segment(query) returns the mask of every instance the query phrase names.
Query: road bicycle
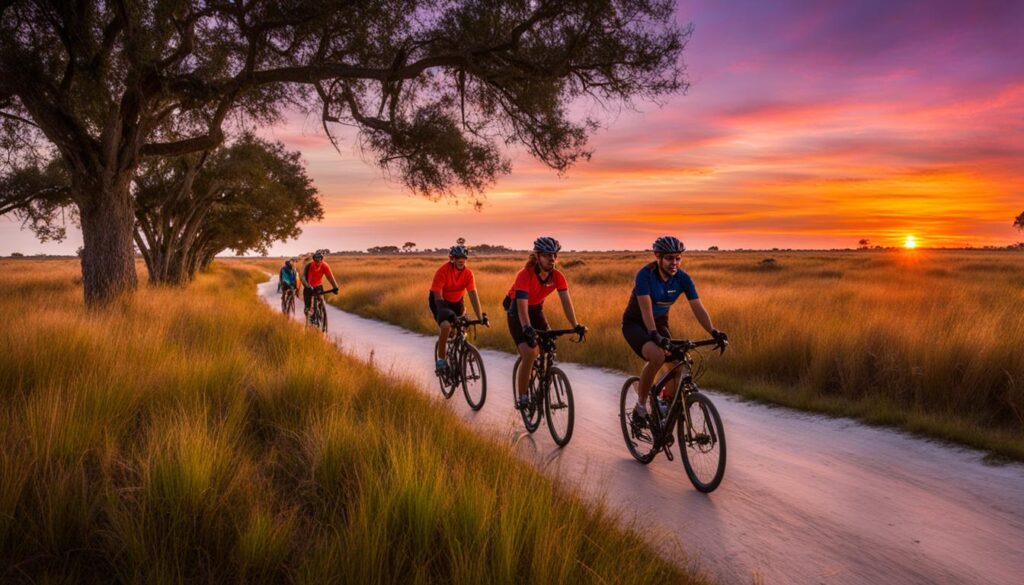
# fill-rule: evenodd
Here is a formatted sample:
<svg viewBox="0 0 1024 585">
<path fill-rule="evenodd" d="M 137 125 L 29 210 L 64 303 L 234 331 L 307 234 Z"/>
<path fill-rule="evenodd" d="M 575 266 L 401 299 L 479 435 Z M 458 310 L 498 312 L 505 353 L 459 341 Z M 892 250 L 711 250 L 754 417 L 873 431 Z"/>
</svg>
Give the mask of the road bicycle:
<svg viewBox="0 0 1024 585">
<path fill-rule="evenodd" d="M 561 369 L 554 365 L 557 351 L 555 340 L 560 336 L 574 334 L 578 336 L 577 342 L 584 342 L 587 329 L 583 328 L 580 332 L 574 329 L 536 331 L 540 354 L 534 363 L 530 376 L 528 391 L 528 405 L 519 411 L 528 432 L 532 433 L 539 428 L 542 410 L 545 416 L 552 438 L 559 447 L 563 447 L 569 443 L 574 429 L 574 404 L 572 390 L 567 376 Z M 520 356 L 513 367 L 512 382 L 514 404 L 518 400 L 517 375 L 522 359 Z"/>
<path fill-rule="evenodd" d="M 468 328 L 477 325 L 490 326 L 486 313 L 480 320 L 470 320 L 463 316 L 459 316 L 454 319 L 447 343 L 447 367 L 436 371 L 441 391 L 446 399 L 451 398 L 458 386 L 462 387 L 464 395 L 470 407 L 476 412 L 482 407 L 486 399 L 486 374 L 482 358 L 478 349 L 467 340 L 466 332 Z M 438 359 L 438 343 L 435 341 L 434 358 Z"/>
<path fill-rule="evenodd" d="M 716 489 L 722 481 L 726 464 L 726 439 L 720 415 L 711 400 L 701 392 L 695 381 L 704 372 L 704 361 L 699 354 L 696 362 L 693 357 L 697 348 L 713 346 L 724 352 L 729 342 L 712 339 L 697 341 L 667 339 L 665 349 L 671 353 L 667 360 L 676 363 L 654 386 L 649 394 L 648 417 L 637 422 L 633 416 L 639 378 L 635 376 L 628 379 L 621 389 L 619 411 L 622 433 L 629 452 L 639 463 L 648 464 L 662 451 L 670 462 L 674 458 L 671 448 L 678 438 L 683 464 L 688 477 L 697 490 L 708 493 Z M 675 380 L 674 392 L 670 387 Z"/>
<path fill-rule="evenodd" d="M 325 333 L 328 331 L 328 321 L 325 304 L 322 297 L 326 293 L 337 294 L 338 289 L 324 290 L 315 288 L 312 292 L 312 306 L 306 316 L 306 324 L 320 330 Z"/>
<path fill-rule="evenodd" d="M 293 316 L 295 312 L 295 288 L 285 288 L 282 300 L 282 312 L 288 316 Z"/>
</svg>

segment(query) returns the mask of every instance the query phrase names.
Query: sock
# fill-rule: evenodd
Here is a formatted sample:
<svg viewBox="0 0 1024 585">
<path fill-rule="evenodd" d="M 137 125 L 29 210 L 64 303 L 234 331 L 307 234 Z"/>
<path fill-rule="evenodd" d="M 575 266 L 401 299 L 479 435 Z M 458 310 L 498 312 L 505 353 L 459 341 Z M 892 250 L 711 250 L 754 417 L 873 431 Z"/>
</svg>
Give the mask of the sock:
<svg viewBox="0 0 1024 585">
<path fill-rule="evenodd" d="M 645 416 L 647 415 L 647 411 L 644 405 L 638 401 L 635 406 L 634 411 L 641 416 Z"/>
</svg>

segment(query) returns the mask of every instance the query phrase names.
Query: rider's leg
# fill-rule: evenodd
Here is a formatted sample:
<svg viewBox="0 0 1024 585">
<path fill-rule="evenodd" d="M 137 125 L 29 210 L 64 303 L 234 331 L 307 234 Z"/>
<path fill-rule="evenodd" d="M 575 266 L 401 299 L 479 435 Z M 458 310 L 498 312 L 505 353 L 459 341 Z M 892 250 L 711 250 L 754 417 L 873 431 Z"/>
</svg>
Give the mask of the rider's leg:
<svg viewBox="0 0 1024 585">
<path fill-rule="evenodd" d="M 639 384 L 637 390 L 639 400 L 638 404 L 644 407 L 644 411 L 648 402 L 649 391 L 654 382 L 655 377 L 659 371 L 665 364 L 666 352 L 653 342 L 646 342 L 643 347 L 643 356 L 646 362 L 641 372 Z"/>
<path fill-rule="evenodd" d="M 438 359 L 446 359 L 447 340 L 452 326 L 450 321 L 442 321 L 439 326 L 438 351 Z"/>
<path fill-rule="evenodd" d="M 304 287 L 303 292 L 303 296 L 304 314 L 308 316 L 310 312 L 311 303 L 312 299 L 312 288 L 308 287 Z"/>
<path fill-rule="evenodd" d="M 520 343 L 518 346 L 519 353 L 522 361 L 518 370 L 516 382 L 518 393 L 521 397 L 528 393 L 528 387 L 530 375 L 534 363 L 539 355 L 539 347 L 536 346 L 531 348 L 527 343 Z"/>
</svg>

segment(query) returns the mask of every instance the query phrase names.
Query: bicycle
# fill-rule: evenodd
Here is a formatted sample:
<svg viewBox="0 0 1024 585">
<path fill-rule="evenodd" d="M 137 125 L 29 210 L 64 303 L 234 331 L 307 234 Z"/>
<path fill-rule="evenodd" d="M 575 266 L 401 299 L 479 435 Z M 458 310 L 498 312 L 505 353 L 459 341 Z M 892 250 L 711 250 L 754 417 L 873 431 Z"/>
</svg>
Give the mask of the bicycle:
<svg viewBox="0 0 1024 585">
<path fill-rule="evenodd" d="M 447 360 L 450 365 L 443 370 L 436 371 L 442 394 L 447 399 L 451 398 L 457 386 L 461 385 L 467 402 L 473 411 L 478 411 L 482 407 L 486 398 L 486 375 L 480 351 L 466 339 L 466 330 L 471 326 L 480 325 L 489 326 L 489 320 L 486 314 L 479 320 L 470 320 L 463 316 L 456 317 L 452 325 L 447 344 Z M 438 359 L 438 343 L 435 342 L 434 358 Z"/>
<path fill-rule="evenodd" d="M 293 316 L 295 312 L 295 288 L 285 288 L 282 300 L 282 313 L 288 316 Z"/>
<path fill-rule="evenodd" d="M 711 400 L 701 392 L 695 381 L 705 371 L 702 358 L 696 367 L 691 353 L 700 347 L 715 346 L 723 353 L 729 342 L 712 339 L 697 342 L 671 339 L 666 341 L 666 349 L 671 353 L 667 360 L 677 362 L 653 387 L 649 396 L 649 417 L 645 424 L 636 424 L 633 415 L 638 377 L 630 377 L 623 385 L 620 396 L 620 419 L 623 436 L 630 454 L 640 463 L 649 464 L 662 450 L 670 462 L 674 459 L 671 448 L 675 442 L 673 427 L 680 442 L 683 464 L 689 479 L 697 490 L 707 494 L 716 489 L 723 479 L 726 462 L 726 440 L 720 415 Z M 669 392 L 669 381 L 674 377 L 678 378 L 675 392 Z"/>
<path fill-rule="evenodd" d="M 326 334 L 328 328 L 328 322 L 325 304 L 321 296 L 328 293 L 337 294 L 338 289 L 326 290 L 328 291 L 315 289 L 312 292 L 312 307 L 306 317 L 306 324 L 315 328 L 319 329 Z"/>
<path fill-rule="evenodd" d="M 528 391 L 529 400 L 527 406 L 519 411 L 527 431 L 533 433 L 539 427 L 541 409 L 544 412 L 552 438 L 559 447 L 563 447 L 569 443 L 574 427 L 574 403 L 570 383 L 565 373 L 555 365 L 556 349 L 555 339 L 563 335 L 578 334 L 578 342 L 584 342 L 587 329 L 585 327 L 580 333 L 574 329 L 554 330 L 536 330 L 537 338 L 541 351 L 533 366 L 530 376 Z M 522 360 L 521 355 L 514 364 L 512 377 L 513 397 L 514 401 L 518 401 L 517 374 Z"/>
</svg>

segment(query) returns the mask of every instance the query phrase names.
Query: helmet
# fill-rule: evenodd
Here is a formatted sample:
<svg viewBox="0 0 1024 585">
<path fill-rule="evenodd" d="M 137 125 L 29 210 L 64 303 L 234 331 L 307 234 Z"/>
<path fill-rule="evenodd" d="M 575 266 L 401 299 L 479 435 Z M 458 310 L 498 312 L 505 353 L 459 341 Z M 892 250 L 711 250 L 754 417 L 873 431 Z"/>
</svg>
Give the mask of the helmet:
<svg viewBox="0 0 1024 585">
<path fill-rule="evenodd" d="M 323 249 L 319 249 L 314 252 L 312 256 L 314 260 L 322 260 L 324 256 Z"/>
<path fill-rule="evenodd" d="M 285 260 L 285 264 L 291 264 L 295 262 L 295 259 L 293 258 L 289 258 Z"/>
<path fill-rule="evenodd" d="M 540 237 L 535 240 L 533 248 L 535 252 L 554 254 L 560 251 L 561 247 L 560 243 L 552 237 L 543 236 L 545 237 Z"/>
<path fill-rule="evenodd" d="M 455 257 L 468 258 L 469 250 L 465 246 L 461 245 L 454 245 L 449 250 L 449 256 Z"/>
<path fill-rule="evenodd" d="M 679 239 L 672 236 L 662 236 L 657 238 L 653 244 L 652 248 L 655 253 L 676 253 L 683 252 L 685 248 L 684 244 Z"/>
</svg>

